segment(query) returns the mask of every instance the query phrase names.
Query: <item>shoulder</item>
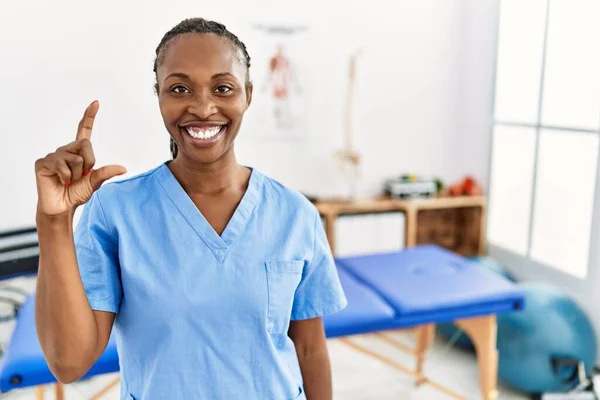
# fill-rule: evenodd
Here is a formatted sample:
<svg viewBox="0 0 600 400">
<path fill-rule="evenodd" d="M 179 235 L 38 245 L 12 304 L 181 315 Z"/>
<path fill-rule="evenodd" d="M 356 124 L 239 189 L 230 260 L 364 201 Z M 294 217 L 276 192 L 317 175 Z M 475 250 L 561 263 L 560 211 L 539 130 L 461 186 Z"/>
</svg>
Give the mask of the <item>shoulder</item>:
<svg viewBox="0 0 600 400">
<path fill-rule="evenodd" d="M 123 213 L 138 212 L 143 206 L 157 196 L 158 182 L 157 176 L 164 167 L 164 163 L 158 166 L 144 172 L 122 179 L 106 183 L 98 190 L 94 193 L 93 197 L 101 207 L 105 213 Z"/>
<path fill-rule="evenodd" d="M 310 252 L 313 247 L 314 240 L 320 220 L 319 214 L 315 205 L 304 195 L 300 192 L 270 177 L 265 177 L 263 185 L 263 193 L 260 206 L 261 211 L 259 214 L 264 224 L 269 227 L 272 233 L 273 237 L 283 237 L 288 238 L 295 250 L 301 249 Z M 303 254 L 302 258 L 310 259 L 312 256 Z"/>
<path fill-rule="evenodd" d="M 263 188 L 263 200 L 267 205 L 276 209 L 282 214 L 293 215 L 304 219 L 306 218 L 312 221 L 317 217 L 318 212 L 315 206 L 305 195 L 273 178 L 263 175 L 264 179 Z"/>
<path fill-rule="evenodd" d="M 117 199 L 121 201 L 129 197 L 134 197 L 139 195 L 143 192 L 147 191 L 155 185 L 154 180 L 156 174 L 163 168 L 163 164 L 143 172 L 129 177 L 104 184 L 96 193 L 98 197 L 102 199 L 102 201 L 113 201 Z"/>
</svg>

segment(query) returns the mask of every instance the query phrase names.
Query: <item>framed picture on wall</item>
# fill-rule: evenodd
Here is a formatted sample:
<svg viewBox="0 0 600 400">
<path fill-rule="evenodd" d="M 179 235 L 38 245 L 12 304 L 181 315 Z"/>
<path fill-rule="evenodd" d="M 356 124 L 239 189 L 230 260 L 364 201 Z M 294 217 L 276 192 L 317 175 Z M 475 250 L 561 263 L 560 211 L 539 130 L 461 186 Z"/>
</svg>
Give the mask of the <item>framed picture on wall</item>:
<svg viewBox="0 0 600 400">
<path fill-rule="evenodd" d="M 310 100 L 310 37 L 311 31 L 307 26 L 286 24 L 266 23 L 248 23 L 244 28 L 243 36 L 248 50 L 251 55 L 251 78 L 254 86 L 252 106 L 245 117 L 245 126 L 254 138 L 269 140 L 288 140 L 299 141 L 306 137 L 308 104 Z"/>
</svg>

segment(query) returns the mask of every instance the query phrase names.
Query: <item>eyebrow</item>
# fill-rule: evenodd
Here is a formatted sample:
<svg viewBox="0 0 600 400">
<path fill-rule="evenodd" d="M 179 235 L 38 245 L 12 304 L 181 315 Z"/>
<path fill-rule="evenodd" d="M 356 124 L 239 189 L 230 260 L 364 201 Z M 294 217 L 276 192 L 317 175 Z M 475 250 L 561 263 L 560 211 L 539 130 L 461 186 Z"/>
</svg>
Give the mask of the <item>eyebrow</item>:
<svg viewBox="0 0 600 400">
<path fill-rule="evenodd" d="M 174 72 L 170 74 L 164 79 L 166 80 L 173 77 L 178 78 L 189 80 L 191 80 L 190 76 L 184 73 L 178 72 Z M 212 75 L 212 79 L 214 79 L 226 77 L 235 77 L 234 75 L 228 72 L 223 72 Z"/>
<path fill-rule="evenodd" d="M 228 77 L 232 77 L 234 78 L 236 77 L 232 74 L 228 72 L 223 72 L 221 73 L 213 74 L 212 79 Z"/>
<path fill-rule="evenodd" d="M 187 74 L 178 72 L 175 72 L 170 74 L 164 79 L 166 80 L 173 77 L 178 78 L 186 79 L 189 80 L 190 78 Z"/>
</svg>

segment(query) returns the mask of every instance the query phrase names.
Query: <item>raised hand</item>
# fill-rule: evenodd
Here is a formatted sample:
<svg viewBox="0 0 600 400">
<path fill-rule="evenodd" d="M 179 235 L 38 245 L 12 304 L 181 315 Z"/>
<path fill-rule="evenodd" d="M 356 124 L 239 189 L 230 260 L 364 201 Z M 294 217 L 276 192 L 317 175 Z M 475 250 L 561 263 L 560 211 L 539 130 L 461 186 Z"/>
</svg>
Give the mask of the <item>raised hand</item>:
<svg viewBox="0 0 600 400">
<path fill-rule="evenodd" d="M 87 202 L 95 191 L 99 189 L 105 181 L 118 175 L 126 173 L 124 166 L 116 165 L 105 166 L 94 170 L 95 160 L 91 142 L 91 137 L 94 121 L 100 105 L 96 100 L 88 106 L 79 124 L 75 141 L 59 148 L 54 152 L 36 161 L 35 166 L 38 197 L 38 214 L 49 216 L 56 216 L 73 212 L 79 206 Z"/>
</svg>

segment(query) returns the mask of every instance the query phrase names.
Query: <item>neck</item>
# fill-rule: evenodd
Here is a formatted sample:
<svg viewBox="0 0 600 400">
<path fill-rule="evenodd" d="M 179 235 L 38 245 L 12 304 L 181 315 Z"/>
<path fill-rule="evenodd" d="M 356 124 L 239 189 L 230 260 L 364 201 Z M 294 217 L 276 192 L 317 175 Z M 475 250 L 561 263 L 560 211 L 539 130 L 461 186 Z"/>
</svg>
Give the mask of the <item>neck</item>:
<svg viewBox="0 0 600 400">
<path fill-rule="evenodd" d="M 189 159 L 180 153 L 177 158 L 168 164 L 169 167 L 174 175 L 188 194 L 211 195 L 217 195 L 232 189 L 237 189 L 246 186 L 250 173 L 248 169 L 241 165 L 236 161 L 235 156 L 231 154 L 210 164 L 200 164 Z"/>
</svg>

